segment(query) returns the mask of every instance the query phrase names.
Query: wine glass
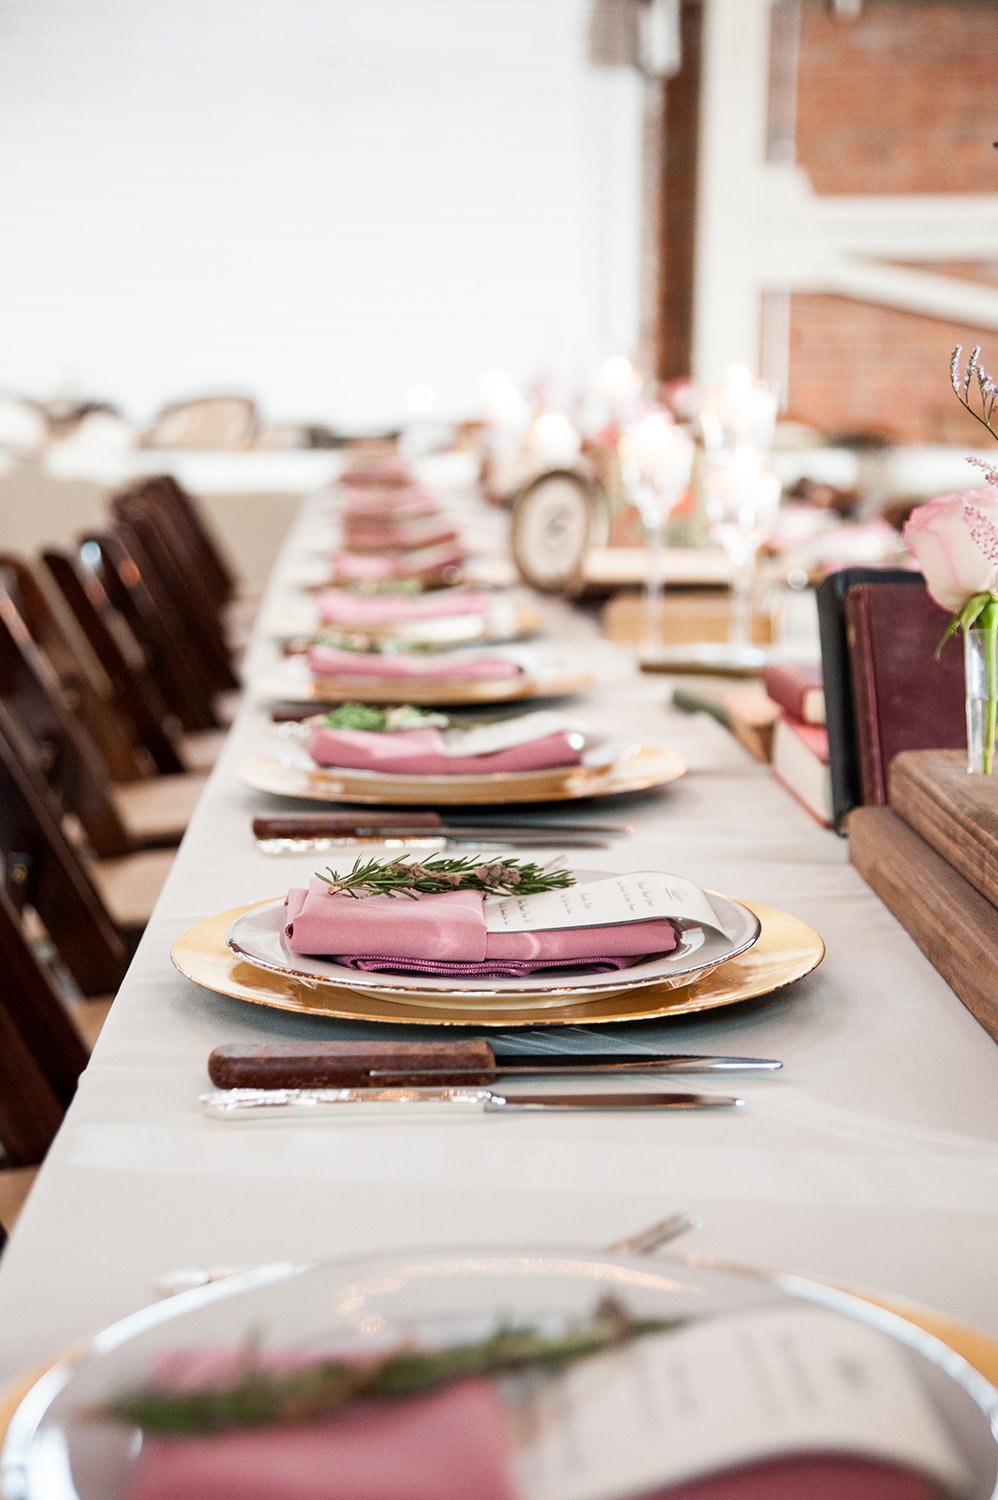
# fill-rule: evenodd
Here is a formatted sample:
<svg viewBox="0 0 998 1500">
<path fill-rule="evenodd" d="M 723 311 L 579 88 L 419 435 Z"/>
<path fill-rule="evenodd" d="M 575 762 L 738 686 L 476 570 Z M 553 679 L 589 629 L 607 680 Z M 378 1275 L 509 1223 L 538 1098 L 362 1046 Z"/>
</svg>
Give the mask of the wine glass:
<svg viewBox="0 0 998 1500">
<path fill-rule="evenodd" d="M 708 523 L 712 536 L 723 548 L 731 565 L 732 611 L 726 659 L 733 668 L 756 669 L 765 663 L 765 653 L 751 643 L 751 620 L 753 589 L 759 548 L 776 520 L 781 490 L 780 477 L 764 463 L 763 455 L 751 445 L 741 444 L 729 454 L 719 453 L 709 457 L 704 480 L 704 498 Z"/>
<path fill-rule="evenodd" d="M 644 642 L 641 652 L 642 661 L 652 661 L 663 656 L 664 590 L 664 531 L 666 522 L 686 492 L 690 479 L 695 445 L 688 431 L 674 422 L 667 410 L 657 409 L 625 427 L 620 440 L 619 451 L 624 482 L 639 511 L 645 534 L 647 553 L 644 629 Z"/>
</svg>

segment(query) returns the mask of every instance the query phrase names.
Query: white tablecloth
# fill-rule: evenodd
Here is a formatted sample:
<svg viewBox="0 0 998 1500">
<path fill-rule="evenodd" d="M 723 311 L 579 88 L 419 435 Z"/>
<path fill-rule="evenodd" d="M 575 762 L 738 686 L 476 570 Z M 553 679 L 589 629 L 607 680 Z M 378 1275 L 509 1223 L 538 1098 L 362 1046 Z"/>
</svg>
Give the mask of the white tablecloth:
<svg viewBox="0 0 998 1500">
<path fill-rule="evenodd" d="M 0 1379 L 15 1375 L 151 1299 L 155 1278 L 180 1267 L 295 1260 L 403 1247 L 522 1242 L 603 1245 L 679 1207 L 698 1211 L 704 1226 L 672 1252 L 796 1270 L 921 1301 L 998 1333 L 998 1049 L 847 862 L 846 844 L 822 828 L 712 720 L 675 713 L 664 678 L 640 675 L 581 612 L 550 604 L 554 635 L 580 644 L 599 681 L 580 706 L 592 722 L 673 746 L 689 761 L 689 775 L 663 791 L 573 809 L 580 820 L 625 814 L 635 835 L 587 858 L 607 869 L 665 867 L 732 894 L 785 909 L 818 928 L 829 946 L 824 965 L 783 994 L 732 1008 L 626 1029 L 629 1043 L 781 1057 L 780 1074 L 681 1081 L 743 1095 L 747 1106 L 737 1113 L 547 1115 L 274 1126 L 211 1122 L 198 1113 L 208 1052 L 220 1042 L 338 1035 L 338 1023 L 262 1009 L 201 989 L 173 971 L 168 954 L 175 937 L 207 915 L 280 893 L 316 866 L 315 855 L 277 859 L 256 852 L 249 829 L 252 815 L 287 805 L 241 786 L 236 769 L 269 745 L 269 714 L 249 692 L 80 1088 L 0 1265 Z M 283 578 L 295 571 L 315 529 L 306 512 L 279 567 L 265 614 L 281 607 Z M 273 647 L 260 639 L 248 675 L 272 663 Z"/>
</svg>

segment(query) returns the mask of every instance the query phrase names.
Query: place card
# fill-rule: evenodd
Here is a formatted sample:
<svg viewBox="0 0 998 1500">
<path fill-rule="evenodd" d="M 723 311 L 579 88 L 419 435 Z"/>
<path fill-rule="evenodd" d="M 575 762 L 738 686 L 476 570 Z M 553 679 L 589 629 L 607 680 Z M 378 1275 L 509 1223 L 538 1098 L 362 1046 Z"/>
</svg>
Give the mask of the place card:
<svg viewBox="0 0 998 1500">
<path fill-rule="evenodd" d="M 804 1304 L 755 1308 L 634 1340 L 618 1350 L 582 1361 L 554 1380 L 536 1375 L 503 1382 L 500 1389 L 512 1436 L 514 1470 L 523 1500 L 606 1500 L 610 1496 L 638 1495 L 703 1475 L 779 1457 L 823 1453 L 847 1454 L 907 1466 L 931 1478 L 952 1496 L 965 1494 L 970 1474 L 901 1348 L 878 1329 L 824 1308 Z"/>
<path fill-rule="evenodd" d="M 451 756 L 487 755 L 532 742 L 538 739 L 560 733 L 568 734 L 574 748 L 581 749 L 586 740 L 585 730 L 556 711 L 545 710 L 519 716 L 499 722 L 467 729 L 451 729 L 442 736 L 444 754 Z"/>
<path fill-rule="evenodd" d="M 706 892 L 682 877 L 650 870 L 597 879 L 567 888 L 526 896 L 485 897 L 484 913 L 487 932 L 520 932 L 600 927 L 667 918 L 682 923 L 710 928 L 731 939 L 735 936 L 715 910 Z"/>
</svg>

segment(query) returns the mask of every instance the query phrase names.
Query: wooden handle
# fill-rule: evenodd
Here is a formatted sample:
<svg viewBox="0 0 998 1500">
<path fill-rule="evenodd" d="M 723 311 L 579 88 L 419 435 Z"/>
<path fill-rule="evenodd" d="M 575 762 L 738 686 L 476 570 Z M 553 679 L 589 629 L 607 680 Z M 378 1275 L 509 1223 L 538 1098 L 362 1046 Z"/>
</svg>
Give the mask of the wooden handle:
<svg viewBox="0 0 998 1500">
<path fill-rule="evenodd" d="M 253 819 L 252 826 L 253 836 L 259 839 L 316 838 L 341 834 L 348 835 L 361 830 L 383 830 L 387 832 L 398 828 L 436 830 L 442 825 L 440 815 L 434 812 L 393 812 L 358 810 L 311 814 L 263 816 Z"/>
<path fill-rule="evenodd" d="M 337 1041 L 266 1044 L 226 1044 L 215 1049 L 208 1058 L 208 1074 L 214 1086 L 221 1088 L 331 1087 L 413 1085 L 428 1081 L 442 1085 L 450 1082 L 469 1085 L 492 1082 L 496 1060 L 489 1042 L 475 1038 L 452 1042 Z M 453 1077 L 446 1074 L 447 1066 L 459 1070 Z M 372 1071 L 390 1076 L 371 1079 Z M 468 1069 L 478 1070 L 469 1076 Z"/>
</svg>

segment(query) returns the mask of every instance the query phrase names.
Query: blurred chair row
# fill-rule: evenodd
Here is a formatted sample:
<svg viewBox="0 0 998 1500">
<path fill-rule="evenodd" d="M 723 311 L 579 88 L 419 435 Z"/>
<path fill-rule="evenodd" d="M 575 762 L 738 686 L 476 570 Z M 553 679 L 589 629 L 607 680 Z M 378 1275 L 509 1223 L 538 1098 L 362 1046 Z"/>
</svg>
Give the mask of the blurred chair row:
<svg viewBox="0 0 998 1500">
<path fill-rule="evenodd" d="M 107 530 L 84 536 L 70 547 L 47 549 L 34 561 L 0 552 L 0 955 L 8 981 L 0 988 L 0 1168 L 23 1168 L 41 1162 L 167 874 L 225 731 L 227 696 L 238 686 L 229 613 L 237 591 L 232 572 L 190 498 L 167 476 L 140 483 L 112 499 Z M 0 1226 L 3 1216 L 4 1171 L 0 1171 Z"/>
</svg>

